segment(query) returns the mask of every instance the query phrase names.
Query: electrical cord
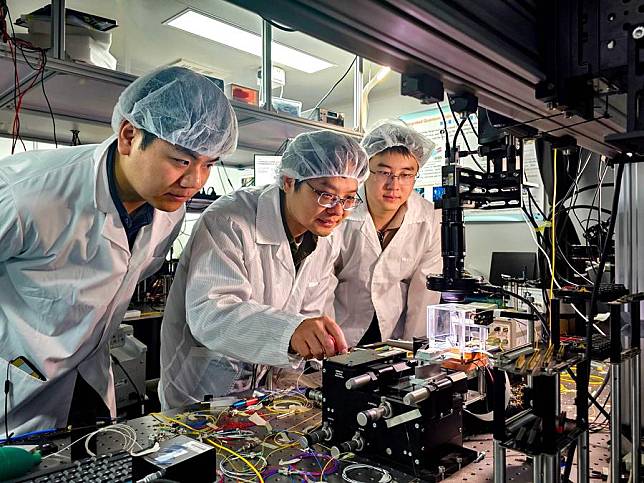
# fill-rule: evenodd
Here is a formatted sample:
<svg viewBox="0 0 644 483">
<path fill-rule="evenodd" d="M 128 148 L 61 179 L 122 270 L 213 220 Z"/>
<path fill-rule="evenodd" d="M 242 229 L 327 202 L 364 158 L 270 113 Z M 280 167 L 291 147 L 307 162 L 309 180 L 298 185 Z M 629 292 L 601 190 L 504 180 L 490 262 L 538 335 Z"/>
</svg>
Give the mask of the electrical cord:
<svg viewBox="0 0 644 483">
<path fill-rule="evenodd" d="M 621 182 L 624 170 L 624 163 L 619 163 L 615 180 L 615 187 L 613 195 L 613 199 L 610 219 L 608 231 L 604 243 L 597 272 L 596 281 L 591 295 L 590 308 L 590 318 L 593 320 L 596 314 L 599 290 L 600 284 L 608 256 L 610 242 L 613 235 L 617 218 L 617 214 L 619 207 L 619 196 L 621 189 Z M 590 360 L 590 347 L 587 347 L 587 352 L 588 360 Z"/>
<path fill-rule="evenodd" d="M 217 443 L 211 439 L 207 438 L 206 441 L 213 446 L 230 454 L 234 456 L 239 459 L 246 464 L 257 477 L 260 483 L 264 483 L 264 480 L 260 472 L 250 461 L 240 454 L 235 451 Z"/>
<path fill-rule="evenodd" d="M 533 312 L 539 319 L 541 323 L 545 335 L 549 336 L 550 332 L 548 328 L 546 320 L 543 315 L 532 302 L 528 299 L 516 293 L 506 289 L 502 287 L 491 285 L 485 285 L 481 290 L 482 292 L 487 293 L 494 295 L 502 294 L 514 297 L 520 300 L 530 307 Z"/>
<path fill-rule="evenodd" d="M 291 140 L 290 138 L 286 138 L 280 145 L 273 155 L 278 156 L 282 155 L 288 146 L 288 145 Z"/>
<path fill-rule="evenodd" d="M 393 479 L 390 473 L 385 469 L 370 465 L 358 463 L 354 463 L 344 468 L 342 472 L 342 476 L 343 480 L 352 483 L 364 483 L 359 480 L 355 480 L 349 477 L 349 473 L 354 471 L 367 470 L 376 472 L 381 475 L 379 480 L 376 480 L 380 483 L 390 483 Z M 373 481 L 373 478 L 369 478 L 370 481 Z"/>
<path fill-rule="evenodd" d="M 229 177 L 227 170 L 227 168 L 222 159 L 220 159 L 221 166 L 223 167 L 226 178 L 231 189 L 234 191 L 235 189 Z"/>
<path fill-rule="evenodd" d="M 588 397 L 591 403 L 595 405 L 597 407 L 601 414 L 602 414 L 608 419 L 609 419 L 609 415 L 605 410 L 598 402 L 596 398 L 590 393 L 588 393 Z M 575 374 L 572 372 L 571 368 L 566 368 L 566 371 L 572 380 L 576 383 L 577 383 L 577 379 Z"/>
<path fill-rule="evenodd" d="M 436 104 L 441 115 L 443 123 L 446 141 L 445 148 L 445 154 L 446 158 L 449 155 L 450 149 L 449 134 L 447 129 L 447 125 L 445 116 L 439 101 L 437 101 Z"/>
<path fill-rule="evenodd" d="M 131 377 L 122 364 L 114 354 L 110 354 L 112 359 L 119 367 L 124 373 L 126 377 L 132 386 L 134 390 L 140 405 L 141 411 L 141 415 L 145 415 L 144 397 L 140 394 L 138 389 L 136 385 Z"/>
<path fill-rule="evenodd" d="M 549 256 L 538 241 L 535 234 L 535 230 L 529 228 L 532 237 L 538 249 L 542 253 L 546 260 L 548 265 L 551 265 L 550 258 Z M 528 218 L 527 213 L 524 206 L 522 209 L 522 213 L 526 222 L 531 222 L 535 228 L 537 227 L 536 223 L 532 217 Z M 577 314 L 588 323 L 588 318 L 573 304 L 571 304 L 572 307 Z M 602 332 L 596 324 L 594 328 L 604 336 L 606 335 Z M 555 277 L 555 284 L 560 290 L 561 286 L 557 281 Z M 568 283 L 572 285 L 577 285 L 575 284 L 560 277 L 561 278 Z M 567 259 L 563 258 L 565 259 L 567 263 Z M 563 256 L 563 252 L 561 255 Z M 571 268 L 575 268 L 571 266 Z"/>
<path fill-rule="evenodd" d="M 452 142 L 452 150 L 455 154 L 456 152 L 456 143 L 459 135 L 467 119 L 467 116 L 464 116 L 459 123 Z M 468 145 L 468 149 L 469 151 L 469 147 Z"/>
<path fill-rule="evenodd" d="M 315 111 L 327 98 L 334 90 L 346 77 L 357 60 L 359 56 L 355 56 L 353 60 L 345 72 L 327 92 L 315 105 L 312 109 L 307 119 L 311 119 Z"/>
<path fill-rule="evenodd" d="M 260 483 L 264 483 L 264 479 L 258 469 L 247 459 L 242 455 L 237 452 L 226 447 L 216 442 L 209 438 L 205 438 L 206 442 L 219 449 L 225 451 L 239 459 L 247 465 L 259 479 Z M 196 429 L 182 422 L 175 418 L 171 418 L 167 416 L 160 414 L 153 414 L 154 417 L 159 417 L 183 427 L 190 431 L 194 431 Z"/>
<path fill-rule="evenodd" d="M 553 184 L 552 201 L 551 234 L 551 242 L 552 246 L 551 251 L 551 276 L 549 298 L 550 310 L 550 314 L 552 314 L 552 302 L 554 289 L 554 285 L 556 274 L 555 270 L 556 258 L 556 247 L 555 243 L 556 237 L 556 229 L 555 225 L 556 213 L 555 205 L 556 207 L 557 173 L 557 149 L 554 150 L 553 169 Z M 550 328 L 552 325 L 552 320 L 550 320 Z"/>
<path fill-rule="evenodd" d="M 588 209 L 591 213 L 596 212 L 606 214 L 611 214 L 611 211 L 605 208 L 601 208 L 597 206 L 581 204 L 582 205 L 577 205 L 566 207 L 560 208 L 559 214 L 580 209 Z"/>
<path fill-rule="evenodd" d="M 14 118 L 12 126 L 12 154 L 14 153 L 18 140 L 22 145 L 23 149 L 27 150 L 20 134 L 20 112 L 24 96 L 40 81 L 44 97 L 47 103 L 49 111 L 53 124 L 54 141 L 57 148 L 58 145 L 53 111 L 44 86 L 44 74 L 47 58 L 45 49 L 40 48 L 23 39 L 16 38 L 13 22 L 6 0 L 0 0 L 0 40 L 8 45 L 14 67 L 14 88 L 12 93 L 14 101 Z M 19 72 L 17 62 L 17 54 L 19 50 L 26 63 L 36 74 L 27 87 L 23 90 L 20 85 Z M 38 64 L 34 65 L 28 60 L 24 50 L 38 54 Z M 8 18 L 11 29 L 11 34 L 8 32 L 6 19 Z"/>
<path fill-rule="evenodd" d="M 288 32 L 297 32 L 298 30 L 283 26 L 278 24 L 272 20 L 267 18 L 267 17 L 262 16 L 263 21 L 264 20 L 271 25 L 271 26 L 283 31 Z"/>
<path fill-rule="evenodd" d="M 473 132 L 477 138 L 478 140 L 479 136 L 478 132 L 475 128 L 472 121 L 468 115 L 467 118 L 467 119 L 470 126 Z"/>
<path fill-rule="evenodd" d="M 448 96 L 448 106 L 453 117 L 454 121 L 458 123 L 458 121 L 454 112 L 452 108 L 449 95 Z M 482 167 L 478 161 L 474 156 L 470 154 L 470 156 L 477 167 L 483 172 L 485 172 L 485 171 Z M 468 141 L 464 134 L 463 133 L 463 138 L 467 147 L 468 151 L 471 151 Z M 454 138 L 454 144 L 455 144 L 457 140 L 458 132 L 457 132 Z"/>
<path fill-rule="evenodd" d="M 136 440 L 136 431 L 132 428 L 124 424 L 116 424 L 100 428 L 73 441 L 68 445 L 56 452 L 45 456 L 42 458 L 43 460 L 60 454 L 79 442 L 85 440 L 85 447 L 86 451 L 89 456 L 95 456 L 95 454 L 89 450 L 89 440 L 100 433 L 105 432 L 114 432 L 120 435 L 124 440 L 123 450 L 129 453 L 137 446 L 142 449 L 141 445 Z"/>
<path fill-rule="evenodd" d="M 13 359 L 7 362 L 6 377 L 4 385 L 4 412 L 5 434 L 5 444 L 10 442 L 10 440 L 14 433 L 12 432 L 10 435 L 8 428 L 8 405 L 9 393 L 11 392 L 12 384 L 10 377 L 10 367 L 16 359 Z"/>
</svg>

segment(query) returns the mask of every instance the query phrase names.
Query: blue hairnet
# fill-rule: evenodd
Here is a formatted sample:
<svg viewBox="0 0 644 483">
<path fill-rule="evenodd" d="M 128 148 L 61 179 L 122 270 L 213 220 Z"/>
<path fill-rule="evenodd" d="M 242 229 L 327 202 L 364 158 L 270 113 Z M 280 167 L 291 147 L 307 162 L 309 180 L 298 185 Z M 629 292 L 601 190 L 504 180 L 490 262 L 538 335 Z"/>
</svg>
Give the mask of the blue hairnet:
<svg viewBox="0 0 644 483">
<path fill-rule="evenodd" d="M 368 174 L 368 158 L 366 153 L 356 140 L 346 135 L 327 130 L 301 133 L 289 144 L 283 155 L 278 171 L 279 184 L 283 187 L 283 175 L 299 180 L 303 180 L 324 177 L 342 177 L 356 179 L 360 185 L 364 182 Z"/>
<path fill-rule="evenodd" d="M 400 146 L 406 147 L 416 159 L 420 168 L 426 163 L 435 147 L 434 143 L 400 120 L 386 120 L 379 122 L 370 130 L 365 135 L 361 143 L 370 158 L 383 151 L 391 147 Z"/>
<path fill-rule="evenodd" d="M 185 68 L 177 67 L 170 67 L 154 71 L 137 79 L 122 92 L 114 109 L 112 119 L 112 127 L 117 133 L 123 120 L 127 120 L 137 128 L 142 129 L 169 143 L 183 147 L 214 159 L 232 153 L 237 147 L 238 128 L 235 114 L 230 103 L 223 93 L 214 83 L 204 76 Z"/>
</svg>

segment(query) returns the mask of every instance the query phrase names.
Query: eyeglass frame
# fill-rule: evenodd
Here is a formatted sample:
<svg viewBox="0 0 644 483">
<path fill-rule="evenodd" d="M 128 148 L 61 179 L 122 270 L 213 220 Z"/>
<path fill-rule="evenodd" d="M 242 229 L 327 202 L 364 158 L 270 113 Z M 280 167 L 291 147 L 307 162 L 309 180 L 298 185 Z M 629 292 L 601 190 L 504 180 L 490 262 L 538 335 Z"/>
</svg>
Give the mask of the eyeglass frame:
<svg viewBox="0 0 644 483">
<path fill-rule="evenodd" d="M 314 193 L 318 195 L 317 202 L 319 206 L 330 209 L 333 208 L 340 203 L 344 211 L 351 211 L 358 207 L 363 201 L 357 193 L 355 198 L 342 198 L 335 194 L 319 190 L 313 187 L 308 181 L 303 181 Z M 326 205 L 321 202 L 321 198 L 325 195 L 332 196 L 336 200 L 330 205 Z M 354 206 L 348 208 L 343 205 L 347 201 L 351 201 L 356 202 Z"/>
<path fill-rule="evenodd" d="M 396 178 L 401 185 L 413 185 L 414 181 L 419 178 L 419 172 L 414 174 L 406 173 L 401 173 L 396 175 L 391 172 L 389 172 L 382 170 L 378 170 L 376 171 L 369 169 L 370 173 L 381 177 L 381 180 L 386 183 L 389 182 L 393 182 Z M 382 180 L 382 177 L 386 179 Z"/>
</svg>

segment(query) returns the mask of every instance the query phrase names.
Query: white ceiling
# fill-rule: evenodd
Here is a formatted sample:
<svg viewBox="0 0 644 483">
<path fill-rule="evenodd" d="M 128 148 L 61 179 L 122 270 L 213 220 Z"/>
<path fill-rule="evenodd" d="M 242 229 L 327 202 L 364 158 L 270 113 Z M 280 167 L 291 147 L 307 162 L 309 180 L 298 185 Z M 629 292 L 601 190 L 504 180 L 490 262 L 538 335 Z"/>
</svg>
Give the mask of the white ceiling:
<svg viewBox="0 0 644 483">
<path fill-rule="evenodd" d="M 225 81 L 256 87 L 256 72 L 260 65 L 260 58 L 167 26 L 163 22 L 190 7 L 257 33 L 261 33 L 261 17 L 221 0 L 66 0 L 67 7 L 118 20 L 119 27 L 113 30 L 111 53 L 118 61 L 117 70 L 139 75 L 159 66 L 169 64 L 181 59 L 193 61 L 218 71 Z M 303 101 L 303 110 L 312 107 L 343 74 L 353 59 L 352 54 L 298 32 L 288 32 L 274 29 L 273 40 L 299 49 L 335 64 L 335 66 L 314 74 L 308 74 L 286 67 L 286 84 L 283 97 Z M 349 104 L 353 95 L 353 76 L 351 72 L 323 104 L 330 107 Z M 8 0 L 8 6 L 14 20 L 21 14 L 28 13 L 46 4 L 48 0 Z M 371 98 L 398 95 L 399 76 L 391 75 L 372 91 Z M 366 61 L 365 73 L 376 72 L 379 67 Z M 279 95 L 279 89 L 275 89 L 274 95 Z"/>
</svg>

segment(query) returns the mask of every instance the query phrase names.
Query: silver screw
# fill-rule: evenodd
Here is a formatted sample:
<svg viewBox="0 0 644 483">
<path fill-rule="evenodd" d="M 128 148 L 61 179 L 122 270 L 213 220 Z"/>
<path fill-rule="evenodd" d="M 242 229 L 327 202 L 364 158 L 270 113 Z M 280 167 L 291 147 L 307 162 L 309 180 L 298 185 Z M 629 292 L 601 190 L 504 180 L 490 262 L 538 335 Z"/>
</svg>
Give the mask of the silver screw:
<svg viewBox="0 0 644 483">
<path fill-rule="evenodd" d="M 377 426 L 378 425 L 374 422 L 372 425 L 373 428 L 376 428 Z"/>
<path fill-rule="evenodd" d="M 644 26 L 639 26 L 633 29 L 632 36 L 635 40 L 638 40 L 644 37 Z"/>
<path fill-rule="evenodd" d="M 420 426 L 417 422 L 414 427 L 416 428 L 414 429 L 419 429 L 420 427 Z"/>
<path fill-rule="evenodd" d="M 385 453 L 386 451 L 386 454 L 390 456 L 392 455 L 392 451 L 391 448 L 386 448 Z"/>
<path fill-rule="evenodd" d="M 403 455 L 407 455 L 407 451 L 405 450 L 403 450 Z"/>
<path fill-rule="evenodd" d="M 607 48 L 608 50 L 612 50 L 615 46 L 615 42 L 614 40 L 610 40 L 607 44 Z"/>
<path fill-rule="evenodd" d="M 420 461 L 417 459 L 415 459 L 414 462 L 417 466 L 418 465 L 420 464 Z"/>
</svg>

